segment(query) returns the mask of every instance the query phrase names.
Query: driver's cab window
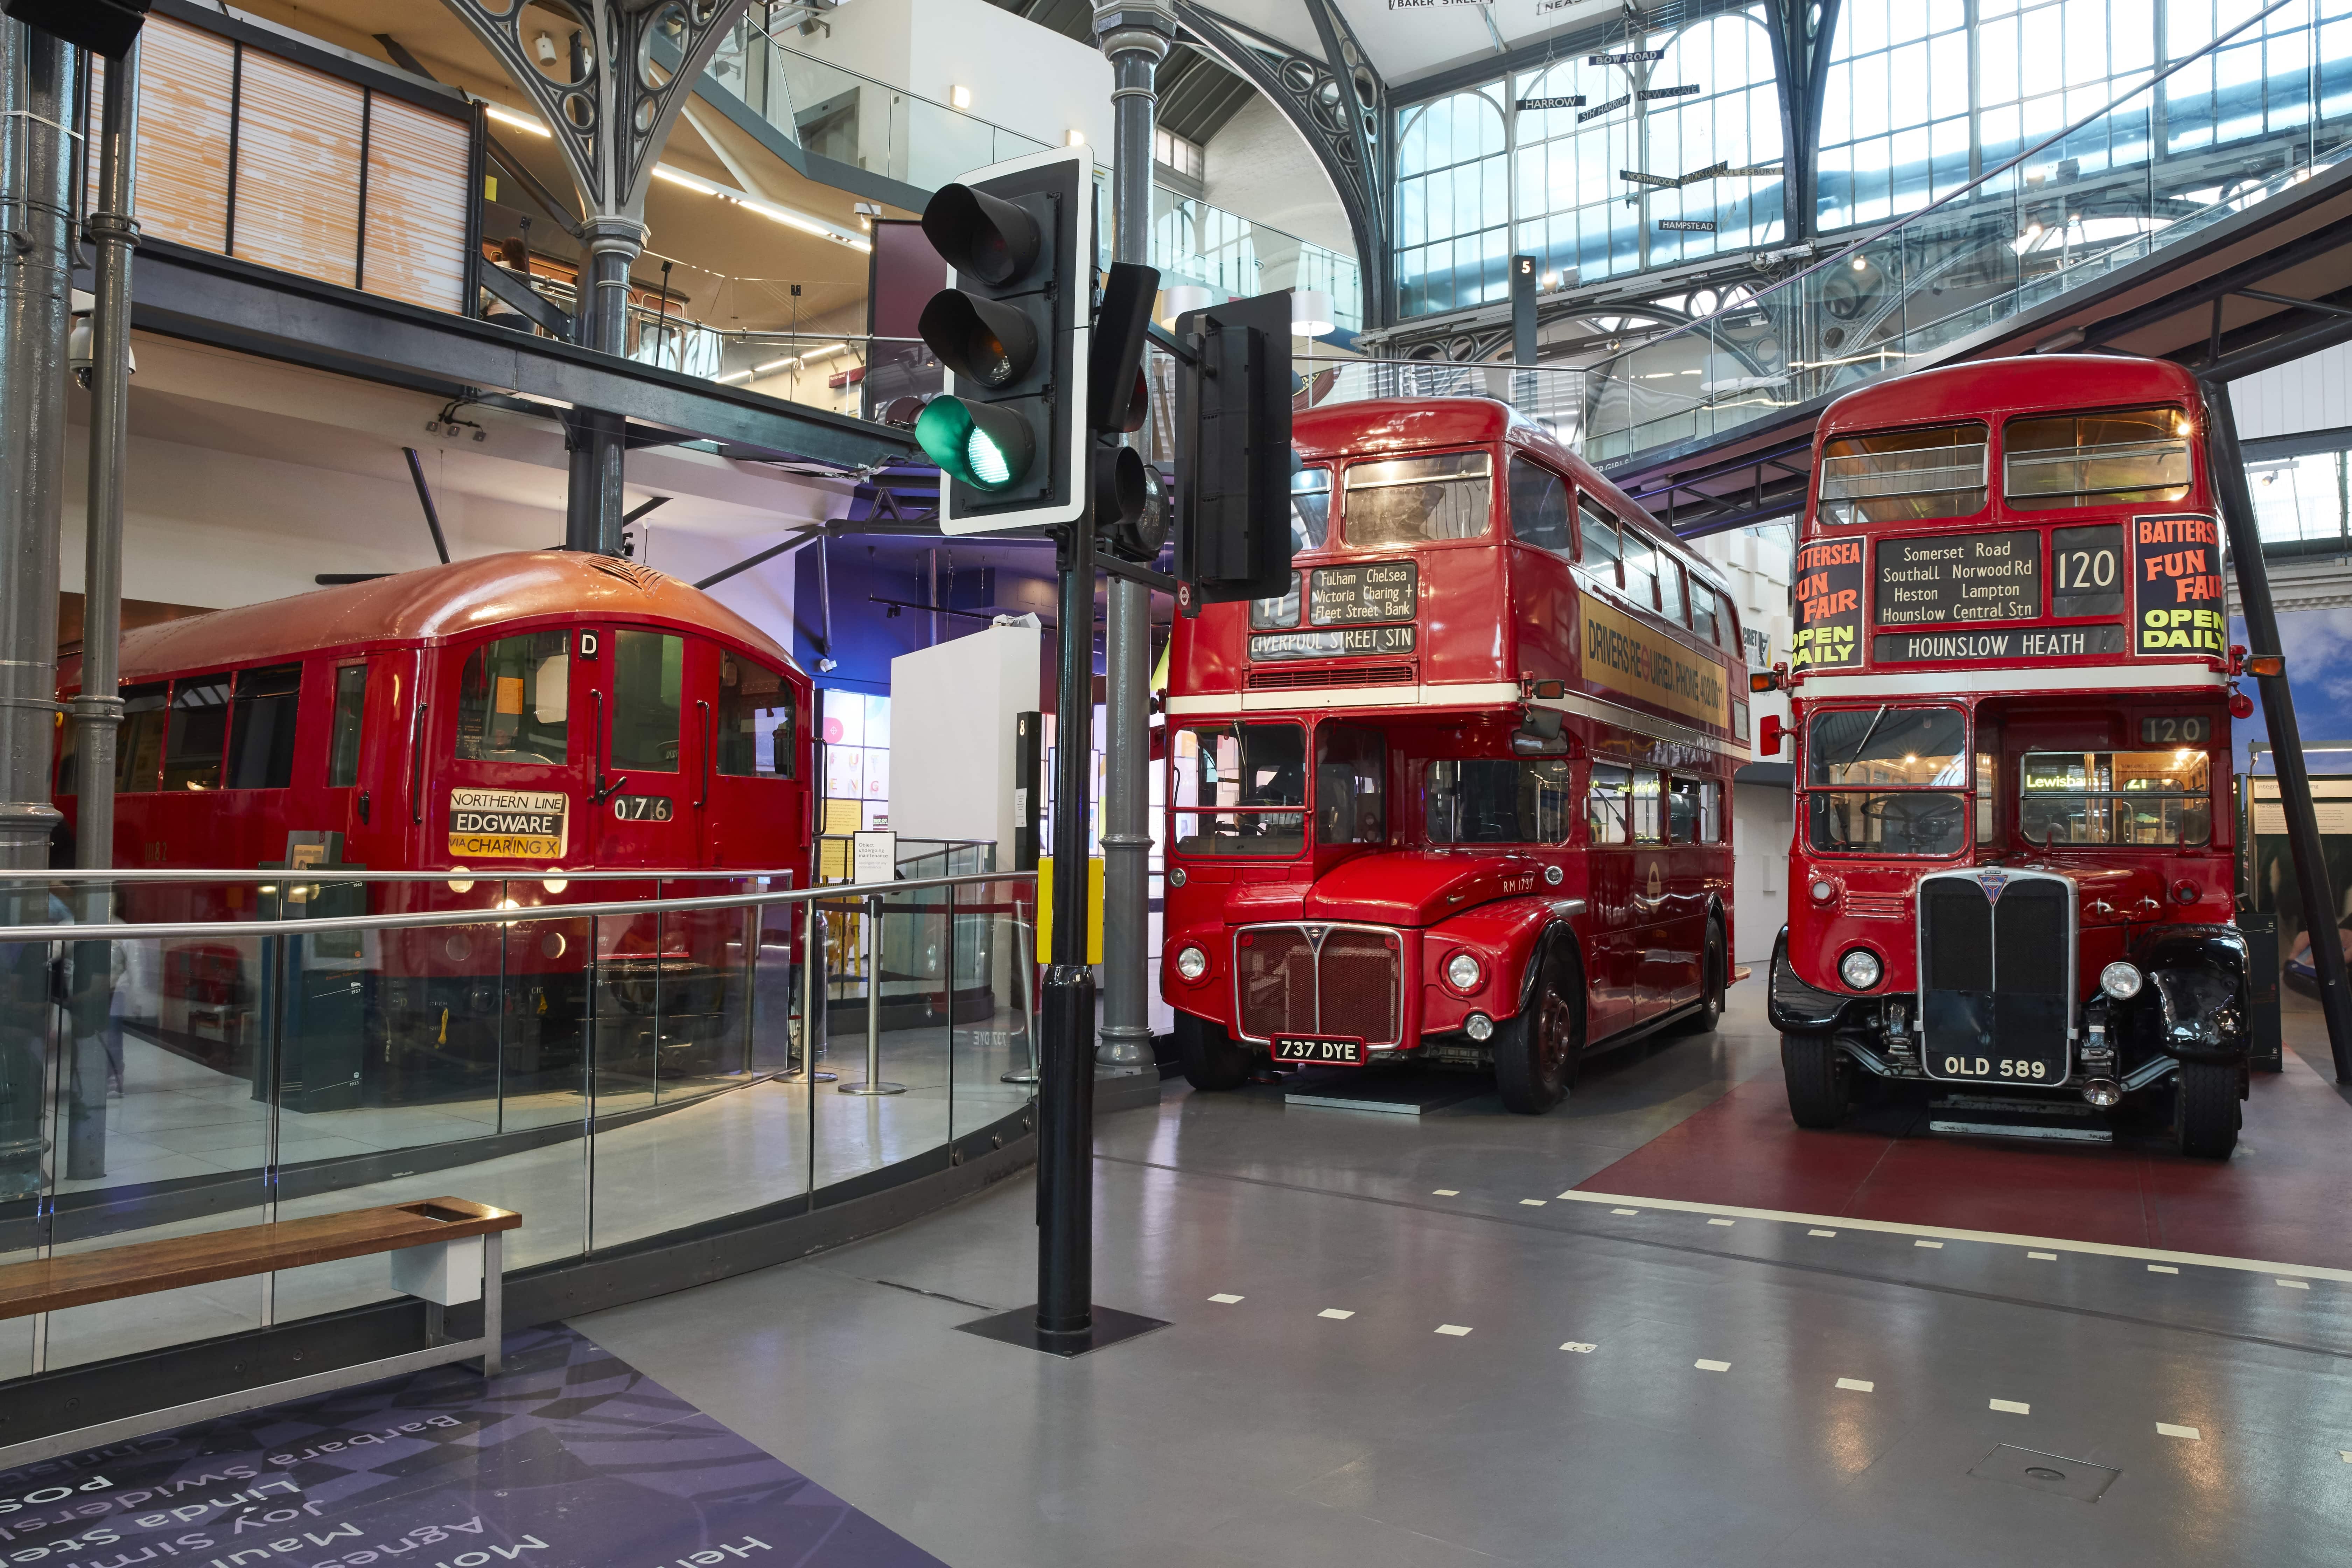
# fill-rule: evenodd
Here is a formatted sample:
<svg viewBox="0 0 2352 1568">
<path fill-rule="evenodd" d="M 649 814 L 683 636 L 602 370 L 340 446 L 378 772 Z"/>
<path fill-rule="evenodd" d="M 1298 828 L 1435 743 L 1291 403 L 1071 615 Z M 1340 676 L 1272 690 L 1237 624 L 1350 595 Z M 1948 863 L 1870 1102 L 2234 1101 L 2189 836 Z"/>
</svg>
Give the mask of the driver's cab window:
<svg viewBox="0 0 2352 1568">
<path fill-rule="evenodd" d="M 1188 726 L 1177 730 L 1171 738 L 1173 838 L 1176 853 L 1192 855 L 1292 858 L 1304 850 L 1307 784 L 1304 726 L 1291 721 Z"/>
<path fill-rule="evenodd" d="M 622 629 L 614 635 L 610 765 L 616 770 L 673 772 L 678 769 L 683 662 L 683 637 L 645 630 Z"/>
<path fill-rule="evenodd" d="M 1965 714 L 1958 708 L 1884 706 L 1818 712 L 1811 720 L 1804 749 L 1810 841 L 1820 851 L 1896 856 L 1949 856 L 1964 848 L 1968 829 L 1969 753 Z"/>
<path fill-rule="evenodd" d="M 715 773 L 727 776 L 793 778 L 795 774 L 797 728 L 792 690 L 782 673 L 725 651 L 721 653 L 719 693 L 714 720 Z"/>
<path fill-rule="evenodd" d="M 1314 803 L 1318 845 L 1378 845 L 1385 842 L 1388 834 L 1385 804 L 1386 756 L 1384 742 L 1379 731 L 1336 724 L 1324 724 L 1317 731 L 1317 770 Z"/>
<path fill-rule="evenodd" d="M 568 761 L 571 634 L 548 630 L 499 639 L 473 650 L 461 671 L 454 755 L 458 760 L 560 766 Z"/>
</svg>

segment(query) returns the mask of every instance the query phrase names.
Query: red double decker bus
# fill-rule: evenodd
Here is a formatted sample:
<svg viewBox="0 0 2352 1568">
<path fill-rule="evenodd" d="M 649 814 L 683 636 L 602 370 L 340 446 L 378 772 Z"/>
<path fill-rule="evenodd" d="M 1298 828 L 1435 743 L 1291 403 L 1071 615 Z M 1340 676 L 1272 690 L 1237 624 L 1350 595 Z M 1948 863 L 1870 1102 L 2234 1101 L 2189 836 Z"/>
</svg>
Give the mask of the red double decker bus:
<svg viewBox="0 0 2352 1568">
<path fill-rule="evenodd" d="M 1728 980 L 1731 925 L 1730 777 L 1748 729 L 1736 610 L 1708 566 L 1542 429 L 1486 399 L 1356 402 L 1297 416 L 1293 584 L 1284 597 L 1211 606 L 1177 624 L 1171 664 L 1167 910 L 1162 975 L 1187 1077 L 1204 1089 L 1237 1087 L 1265 1062 L 1358 1066 L 1408 1058 L 1492 1068 L 1507 1105 L 1539 1114 L 1570 1091 L 1582 1056 L 1679 1024 L 1712 1027 Z"/>
<path fill-rule="evenodd" d="M 1962 365 L 1902 377 L 1848 395 L 1822 416 L 1798 561 L 1798 630 L 1790 668 L 1797 798 L 1788 923 L 1770 968 L 1769 1016 L 1781 1033 L 1790 1109 L 1801 1127 L 1834 1125 L 1864 1079 L 1921 1084 L 1946 1111 L 1932 1126 L 2090 1139 L 2111 1137 L 2131 1111 L 2167 1117 L 2183 1152 L 2225 1157 L 2235 1144 L 2251 1042 L 2248 950 L 2233 921 L 2229 733 L 2238 653 L 2227 645 L 2221 526 L 2205 465 L 2205 412 L 2193 377 L 2169 363 L 2056 355 Z"/>
</svg>

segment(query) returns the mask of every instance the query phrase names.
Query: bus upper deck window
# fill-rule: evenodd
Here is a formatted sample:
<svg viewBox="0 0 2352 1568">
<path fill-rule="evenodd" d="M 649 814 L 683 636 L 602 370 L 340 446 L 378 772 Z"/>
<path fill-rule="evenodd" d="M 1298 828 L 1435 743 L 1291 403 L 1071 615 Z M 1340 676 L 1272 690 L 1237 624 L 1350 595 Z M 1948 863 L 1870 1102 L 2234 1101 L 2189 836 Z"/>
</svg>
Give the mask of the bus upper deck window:
<svg viewBox="0 0 2352 1568">
<path fill-rule="evenodd" d="M 1344 529 L 1347 543 L 1357 548 L 1392 548 L 1426 542 L 1475 539 L 1486 534 L 1491 496 L 1491 458 L 1480 451 L 1355 463 L 1347 468 Z"/>
<path fill-rule="evenodd" d="M 339 666 L 335 671 L 334 703 L 328 774 L 328 787 L 348 787 L 357 784 L 365 700 L 367 667 L 362 663 Z"/>
<path fill-rule="evenodd" d="M 151 793 L 158 789 L 166 718 L 167 683 L 159 681 L 121 688 L 124 714 L 117 740 L 117 794 Z"/>
<path fill-rule="evenodd" d="M 2046 510 L 2099 505 L 2179 501 L 2188 495 L 2189 419 L 2179 407 L 2158 406 L 2126 410 L 2012 419 L 2004 428 L 2004 492 L 2010 505 L 2023 510 Z"/>
<path fill-rule="evenodd" d="M 291 782 L 301 668 L 298 662 L 238 671 L 234 681 L 233 718 L 230 727 L 226 787 L 236 789 L 289 787 Z"/>
<path fill-rule="evenodd" d="M 1716 590 L 1709 584 L 1693 576 L 1690 582 L 1690 624 L 1694 632 L 1704 641 L 1718 645 L 1722 642 L 1716 605 L 1717 602 Z"/>
<path fill-rule="evenodd" d="M 1332 480 L 1331 469 L 1321 468 L 1304 468 L 1291 478 L 1292 512 L 1292 543 L 1294 552 L 1323 549 L 1328 541 Z"/>
<path fill-rule="evenodd" d="M 1820 484 L 1821 516 L 1835 524 L 1916 521 L 1969 516 L 1986 506 L 1988 429 L 1981 422 L 1832 438 L 1822 447 Z"/>
<path fill-rule="evenodd" d="M 792 692 L 782 674 L 730 654 L 722 654 L 719 692 L 715 716 L 716 772 L 723 775 L 791 778 L 795 774 L 796 731 Z"/>
<path fill-rule="evenodd" d="M 1637 531 L 1628 528 L 1622 533 L 1623 592 L 1639 607 L 1654 610 L 1658 605 L 1657 582 L 1661 560 L 1654 545 Z M 1671 563 L 1666 563 L 1666 570 L 1672 571 Z"/>
<path fill-rule="evenodd" d="M 1679 563 L 1668 559 L 1662 552 L 1657 561 L 1660 612 L 1669 622 L 1686 625 L 1684 607 L 1683 570 Z"/>
<path fill-rule="evenodd" d="M 541 632 L 499 639 L 477 649 L 468 658 L 461 675 L 455 755 L 457 759 L 533 764 L 562 764 L 568 760 L 569 632 Z"/>
<path fill-rule="evenodd" d="M 1514 537 L 1527 543 L 1564 552 L 1571 549 L 1567 484 L 1560 477 L 1523 457 L 1512 456 L 1507 468 L 1511 529 Z"/>
<path fill-rule="evenodd" d="M 173 686 L 165 740 L 163 788 L 167 791 L 215 789 L 220 787 L 229 711 L 230 678 L 224 674 L 176 680 Z"/>
<path fill-rule="evenodd" d="M 622 629 L 614 636 L 610 756 L 613 768 L 667 772 L 678 770 L 683 658 L 683 638 L 656 632 Z"/>
<path fill-rule="evenodd" d="M 1622 551 L 1619 529 L 1613 515 L 1588 498 L 1579 497 L 1578 508 L 1580 540 L 1579 565 L 1595 579 L 1613 587 L 1621 584 L 1619 563 Z"/>
</svg>

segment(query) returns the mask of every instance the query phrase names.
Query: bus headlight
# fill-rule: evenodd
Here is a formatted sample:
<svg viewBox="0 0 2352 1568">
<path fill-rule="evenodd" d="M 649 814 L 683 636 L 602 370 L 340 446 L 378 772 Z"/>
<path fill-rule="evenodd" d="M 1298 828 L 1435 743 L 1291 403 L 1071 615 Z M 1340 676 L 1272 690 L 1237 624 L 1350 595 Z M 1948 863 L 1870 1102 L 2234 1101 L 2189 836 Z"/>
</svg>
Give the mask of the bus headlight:
<svg viewBox="0 0 2352 1568">
<path fill-rule="evenodd" d="M 2127 1001 L 2138 994 L 2144 984 L 2144 973 L 2135 965 L 2124 960 L 2107 963 L 2099 973 L 2100 991 L 2116 1001 Z"/>
<path fill-rule="evenodd" d="M 1458 991 L 1468 993 L 1476 990 L 1484 977 L 1482 968 L 1475 956 L 1466 952 L 1458 952 L 1447 960 L 1444 970 L 1445 977 L 1449 984 Z"/>
<path fill-rule="evenodd" d="M 1196 945 L 1186 945 L 1177 955 L 1175 966 L 1180 976 L 1187 981 L 1197 981 L 1204 975 L 1208 967 L 1208 959 L 1203 950 Z"/>
<path fill-rule="evenodd" d="M 1841 979 L 1853 991 L 1866 991 L 1874 987 L 1883 977 L 1883 965 L 1877 955 L 1863 948 L 1850 951 L 1841 958 L 1838 968 Z"/>
</svg>

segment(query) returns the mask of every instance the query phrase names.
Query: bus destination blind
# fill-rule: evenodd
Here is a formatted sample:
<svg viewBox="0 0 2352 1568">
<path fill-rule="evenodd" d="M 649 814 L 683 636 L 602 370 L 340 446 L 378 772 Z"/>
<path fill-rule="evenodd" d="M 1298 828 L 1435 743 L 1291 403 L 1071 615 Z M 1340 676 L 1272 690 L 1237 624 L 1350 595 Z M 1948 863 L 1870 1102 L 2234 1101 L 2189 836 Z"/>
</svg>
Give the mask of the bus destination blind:
<svg viewBox="0 0 2352 1568">
<path fill-rule="evenodd" d="M 1417 606 L 1417 563 L 1391 562 L 1313 569 L 1308 577 L 1308 618 L 1312 625 L 1323 626 L 1414 619 Z"/>
<path fill-rule="evenodd" d="M 1877 542 L 1874 592 L 1874 616 L 1880 626 L 1918 626 L 2038 618 L 2042 616 L 2042 533 L 2036 529 L 1988 533 L 1883 538 Z"/>
</svg>

